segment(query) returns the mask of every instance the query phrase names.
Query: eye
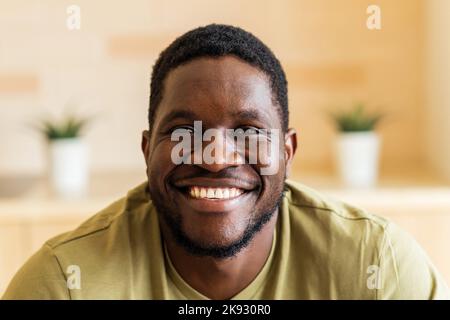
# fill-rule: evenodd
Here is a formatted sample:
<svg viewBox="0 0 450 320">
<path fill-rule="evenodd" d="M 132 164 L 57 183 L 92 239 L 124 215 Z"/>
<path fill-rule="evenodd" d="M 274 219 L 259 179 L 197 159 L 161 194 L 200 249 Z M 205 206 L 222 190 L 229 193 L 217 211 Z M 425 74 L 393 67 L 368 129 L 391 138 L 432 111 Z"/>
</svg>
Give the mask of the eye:
<svg viewBox="0 0 450 320">
<path fill-rule="evenodd" d="M 260 135 L 262 133 L 262 129 L 252 126 L 242 126 L 237 129 L 242 129 L 246 135 Z"/>
<path fill-rule="evenodd" d="M 168 132 L 172 134 L 175 130 L 179 130 L 183 132 L 187 132 L 191 134 L 194 134 L 194 127 L 189 125 L 177 125 L 179 126 L 172 127 Z"/>
</svg>

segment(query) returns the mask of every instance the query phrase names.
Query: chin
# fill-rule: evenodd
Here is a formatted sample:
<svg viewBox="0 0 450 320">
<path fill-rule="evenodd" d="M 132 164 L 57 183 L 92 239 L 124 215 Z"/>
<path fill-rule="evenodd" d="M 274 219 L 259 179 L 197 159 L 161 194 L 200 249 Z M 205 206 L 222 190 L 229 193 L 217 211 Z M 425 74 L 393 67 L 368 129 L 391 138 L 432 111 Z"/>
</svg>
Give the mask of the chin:
<svg viewBox="0 0 450 320">
<path fill-rule="evenodd" d="M 198 245 L 202 247 L 208 248 L 215 247 L 224 247 L 232 245 L 236 242 L 240 241 L 244 235 L 246 230 L 247 225 L 240 224 L 241 226 L 239 228 L 235 227 L 228 221 L 224 221 L 224 223 L 217 223 L 213 225 L 204 223 L 202 224 L 203 228 L 191 228 L 187 227 L 183 228 L 183 232 L 189 240 Z"/>
</svg>

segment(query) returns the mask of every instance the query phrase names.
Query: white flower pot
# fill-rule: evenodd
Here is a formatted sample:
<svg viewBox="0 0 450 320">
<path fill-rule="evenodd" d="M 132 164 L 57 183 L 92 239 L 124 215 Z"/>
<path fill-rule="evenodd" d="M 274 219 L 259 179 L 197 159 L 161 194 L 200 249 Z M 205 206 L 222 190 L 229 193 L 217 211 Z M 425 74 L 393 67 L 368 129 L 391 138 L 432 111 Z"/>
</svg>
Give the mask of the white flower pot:
<svg viewBox="0 0 450 320">
<path fill-rule="evenodd" d="M 88 151 L 87 146 L 81 138 L 68 138 L 66 139 L 55 139 L 50 141 L 49 146 L 49 162 L 50 166 L 49 170 L 51 183 L 54 190 L 58 195 L 65 197 L 78 197 L 83 195 L 86 193 L 88 184 Z"/>
<path fill-rule="evenodd" d="M 370 131 L 368 132 L 341 133 L 338 138 L 336 149 L 337 163 L 338 170 L 341 180 L 348 187 L 363 188 L 373 187 L 376 183 L 378 174 L 380 139 L 375 132 Z"/>
</svg>

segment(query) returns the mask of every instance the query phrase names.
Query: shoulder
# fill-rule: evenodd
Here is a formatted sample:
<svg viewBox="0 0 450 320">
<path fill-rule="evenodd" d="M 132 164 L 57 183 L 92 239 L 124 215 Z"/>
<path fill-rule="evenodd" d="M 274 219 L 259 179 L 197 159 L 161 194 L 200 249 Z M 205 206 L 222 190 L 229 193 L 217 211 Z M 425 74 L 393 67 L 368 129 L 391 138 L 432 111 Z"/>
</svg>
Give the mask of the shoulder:
<svg viewBox="0 0 450 320">
<path fill-rule="evenodd" d="M 112 203 L 94 215 L 75 229 L 52 238 L 46 242 L 47 246 L 54 250 L 65 246 L 71 244 L 84 241 L 88 239 L 94 239 L 99 236 L 106 234 L 116 225 L 124 223 L 124 220 L 131 218 L 127 215 L 138 215 L 148 212 L 145 209 L 152 205 L 149 198 L 145 200 L 146 194 L 146 183 L 142 183 L 134 188 L 127 192 L 127 195 Z"/>
<path fill-rule="evenodd" d="M 127 192 L 126 196 L 109 205 L 72 231 L 64 233 L 49 240 L 24 264 L 11 281 L 3 298 L 8 299 L 71 299 L 71 293 L 67 286 L 67 275 L 71 266 L 79 266 L 83 272 L 84 288 L 90 286 L 100 288 L 107 286 L 112 276 L 107 272 L 100 272 L 107 270 L 120 271 L 121 269 L 115 266 L 121 266 L 124 260 L 128 258 L 129 249 L 134 241 L 132 237 L 141 237 L 139 227 L 147 217 L 152 204 L 146 193 L 146 182 Z M 103 278 L 99 275 L 105 274 Z"/>
<path fill-rule="evenodd" d="M 67 288 L 65 275 L 57 259 L 52 250 L 48 245 L 44 245 L 41 249 L 28 259 L 24 266 L 21 267 L 10 283 L 2 299 L 70 299 L 69 292 Z"/>
<path fill-rule="evenodd" d="M 389 228 L 390 222 L 389 220 L 371 213 L 365 210 L 330 197 L 311 188 L 300 183 L 291 180 L 287 180 L 286 185 L 286 197 L 289 208 L 293 213 L 292 215 L 294 219 L 299 218 L 306 218 L 301 216 L 307 216 L 307 218 L 318 222 L 322 221 L 323 223 L 327 222 L 330 228 L 334 227 L 336 228 L 328 231 L 344 232 L 350 230 L 355 231 L 359 229 L 367 231 L 368 227 L 372 231 L 376 232 L 378 236 L 383 237 L 385 233 Z"/>
<path fill-rule="evenodd" d="M 308 244 L 308 248 L 314 257 L 324 263 L 332 265 L 328 280 L 336 282 L 337 287 L 352 288 L 364 296 L 379 299 L 431 299 L 444 297 L 449 298 L 449 292 L 444 280 L 437 271 L 424 251 L 410 235 L 391 221 L 346 203 L 333 199 L 297 182 L 287 181 L 286 199 L 288 204 L 292 232 L 301 234 Z M 379 272 L 379 278 L 373 278 L 375 271 Z"/>
</svg>

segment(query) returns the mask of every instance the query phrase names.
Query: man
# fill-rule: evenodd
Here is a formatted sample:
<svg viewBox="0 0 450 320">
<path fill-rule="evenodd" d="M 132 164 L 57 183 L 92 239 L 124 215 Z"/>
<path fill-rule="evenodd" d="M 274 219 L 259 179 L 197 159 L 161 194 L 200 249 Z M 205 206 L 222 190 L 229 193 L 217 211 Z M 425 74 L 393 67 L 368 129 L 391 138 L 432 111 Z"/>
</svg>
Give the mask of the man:
<svg viewBox="0 0 450 320">
<path fill-rule="evenodd" d="M 259 39 L 239 28 L 223 25 L 209 25 L 191 31 L 176 39 L 159 57 L 152 74 L 149 116 L 149 130 L 143 132 L 141 147 L 146 161 L 148 181 L 137 187 L 73 231 L 49 240 L 18 272 L 4 295 L 6 299 L 36 298 L 43 299 L 435 299 L 450 297 L 448 288 L 423 251 L 409 236 L 390 222 L 345 204 L 332 201 L 301 184 L 286 180 L 297 147 L 296 132 L 288 127 L 287 83 L 283 69 L 274 55 Z M 210 143 L 194 142 L 196 147 L 181 152 L 182 162 L 176 161 L 179 140 L 174 140 L 174 133 L 188 134 L 189 142 L 198 132 L 198 120 L 202 129 L 215 129 L 215 141 L 225 148 L 223 153 L 213 152 L 214 161 L 194 159 L 193 153 L 206 149 Z M 248 161 L 253 151 L 246 145 L 239 149 L 230 147 L 226 133 L 230 129 L 251 132 L 250 138 L 270 142 L 271 155 L 258 157 L 257 162 Z M 277 170 L 264 174 L 262 170 L 275 163 Z M 281 134 L 271 136 L 262 130 L 271 130 Z"/>
</svg>

